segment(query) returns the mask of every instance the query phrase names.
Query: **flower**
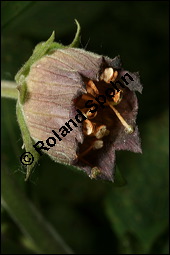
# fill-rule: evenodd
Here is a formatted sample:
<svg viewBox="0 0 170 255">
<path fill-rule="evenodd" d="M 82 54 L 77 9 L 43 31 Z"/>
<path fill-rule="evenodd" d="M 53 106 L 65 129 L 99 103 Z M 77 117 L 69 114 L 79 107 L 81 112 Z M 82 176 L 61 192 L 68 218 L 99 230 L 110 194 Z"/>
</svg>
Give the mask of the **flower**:
<svg viewBox="0 0 170 255">
<path fill-rule="evenodd" d="M 54 160 L 61 163 L 74 166 L 86 172 L 90 178 L 110 180 L 114 182 L 115 154 L 115 150 L 129 150 L 135 152 L 141 152 L 140 140 L 136 123 L 136 117 L 138 109 L 137 96 L 136 98 L 135 91 L 143 92 L 138 73 L 130 73 L 122 68 L 120 57 L 118 56 L 113 59 L 89 52 L 83 49 L 73 48 L 78 46 L 80 39 L 80 24 L 75 20 L 77 27 L 77 31 L 73 42 L 67 46 L 54 42 L 54 32 L 46 42 L 39 43 L 35 48 L 32 55 L 25 64 L 18 72 L 15 77 L 18 86 L 17 117 L 20 127 L 26 152 L 31 153 L 34 160 L 32 164 L 27 164 L 26 181 L 29 177 L 32 169 L 43 152 L 47 154 Z"/>
<path fill-rule="evenodd" d="M 70 124 L 71 129 L 65 130 L 66 132 L 62 139 L 48 150 L 41 150 L 57 162 L 74 166 L 81 169 L 87 173 L 90 178 L 109 180 L 114 181 L 115 153 L 116 150 L 129 150 L 133 152 L 141 152 L 141 148 L 138 130 L 136 123 L 136 119 L 138 108 L 137 98 L 134 91 L 142 92 L 142 87 L 137 73 L 131 73 L 123 70 L 119 56 L 112 59 L 92 53 L 82 49 L 66 47 L 66 48 L 54 50 L 40 58 L 31 65 L 29 72 L 25 79 L 26 85 L 26 94 L 23 106 L 23 111 L 25 122 L 31 137 L 35 142 L 42 141 L 46 141 L 48 137 L 52 137 L 52 130 L 55 130 L 61 137 L 61 129 L 70 119 L 74 121 L 78 108 L 86 118 L 78 125 Z M 129 80 L 128 86 L 124 81 L 124 87 L 119 86 L 119 90 L 114 89 L 110 82 L 114 82 L 118 84 L 121 78 L 128 74 L 134 79 Z M 102 106 L 100 102 L 105 94 L 106 101 Z M 106 98 L 105 91 L 109 89 L 111 92 Z M 95 100 L 99 97 L 99 102 Z"/>
</svg>

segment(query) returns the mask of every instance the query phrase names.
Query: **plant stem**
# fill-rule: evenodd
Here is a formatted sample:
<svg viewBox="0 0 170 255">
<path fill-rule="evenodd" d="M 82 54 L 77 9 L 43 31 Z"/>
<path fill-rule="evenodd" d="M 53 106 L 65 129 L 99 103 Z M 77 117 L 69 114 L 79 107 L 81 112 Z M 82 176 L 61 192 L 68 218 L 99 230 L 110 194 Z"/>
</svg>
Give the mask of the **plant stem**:
<svg viewBox="0 0 170 255">
<path fill-rule="evenodd" d="M 13 81 L 1 80 L 1 96 L 4 97 L 14 99 L 18 100 L 16 99 L 18 99 L 18 95 L 17 84 L 14 82 Z"/>
<path fill-rule="evenodd" d="M 73 254 L 73 252 L 66 244 L 55 230 L 45 219 L 42 215 L 32 203 L 28 199 L 12 177 L 10 175 L 8 171 L 2 169 L 2 183 L 1 181 L 2 187 L 2 204 L 7 211 L 21 229 L 28 237 L 33 243 L 39 252 L 43 254 Z"/>
</svg>

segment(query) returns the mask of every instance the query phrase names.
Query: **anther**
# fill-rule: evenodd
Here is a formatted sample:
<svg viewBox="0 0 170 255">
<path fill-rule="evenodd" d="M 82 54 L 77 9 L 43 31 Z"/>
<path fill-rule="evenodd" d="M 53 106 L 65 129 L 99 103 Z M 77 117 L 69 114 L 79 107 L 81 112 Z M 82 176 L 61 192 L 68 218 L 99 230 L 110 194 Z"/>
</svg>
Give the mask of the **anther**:
<svg viewBox="0 0 170 255">
<path fill-rule="evenodd" d="M 112 81 L 115 81 L 118 75 L 118 71 L 114 71 L 112 79 Z"/>
<path fill-rule="evenodd" d="M 80 109 L 83 114 L 89 119 L 92 119 L 96 117 L 97 113 L 97 111 L 93 113 L 93 112 L 90 111 L 95 109 L 95 107 L 92 107 L 89 109 L 86 108 Z"/>
<path fill-rule="evenodd" d="M 104 80 L 107 84 L 108 83 L 112 80 L 113 76 L 114 78 L 113 74 L 114 76 L 114 72 L 113 68 L 109 67 L 110 68 L 106 68 L 103 72 L 100 77 L 100 80 Z"/>
<path fill-rule="evenodd" d="M 92 146 L 94 147 L 92 148 L 97 150 L 102 148 L 103 146 L 103 141 L 101 140 L 98 140 L 94 141 L 94 142 Z"/>
<path fill-rule="evenodd" d="M 108 135 L 109 133 L 109 129 L 108 131 L 106 125 L 103 125 L 99 126 L 97 129 L 96 127 L 95 133 L 95 137 L 98 139 L 104 138 L 103 137 Z"/>
<path fill-rule="evenodd" d="M 79 158 L 80 161 L 87 165 L 91 167 L 91 174 L 90 172 L 89 176 L 91 179 L 96 179 L 101 172 L 101 170 L 97 167 L 93 165 L 83 158 Z"/>
<path fill-rule="evenodd" d="M 89 80 L 87 83 L 86 88 L 87 92 L 94 96 L 94 97 L 99 94 L 99 92 L 96 86 L 92 80 Z"/>
<path fill-rule="evenodd" d="M 116 92 L 113 98 L 113 101 L 117 104 L 121 101 L 121 97 L 120 94 L 121 96 L 121 91 L 117 91 L 119 92 Z"/>
<path fill-rule="evenodd" d="M 90 110 L 94 110 L 95 107 L 91 107 L 93 108 L 89 108 L 91 109 L 87 111 L 86 116 L 87 114 L 88 119 L 92 119 L 96 117 L 97 113 L 97 111 L 93 113 L 90 111 Z"/>
<path fill-rule="evenodd" d="M 97 177 L 101 172 L 101 170 L 97 167 L 96 166 L 92 168 L 91 171 L 91 172 L 89 176 L 91 179 L 96 179 Z"/>
<path fill-rule="evenodd" d="M 91 121 L 87 120 L 86 119 L 83 123 L 83 132 L 85 135 L 89 135 L 93 133 L 94 129 L 94 127 Z"/>
</svg>

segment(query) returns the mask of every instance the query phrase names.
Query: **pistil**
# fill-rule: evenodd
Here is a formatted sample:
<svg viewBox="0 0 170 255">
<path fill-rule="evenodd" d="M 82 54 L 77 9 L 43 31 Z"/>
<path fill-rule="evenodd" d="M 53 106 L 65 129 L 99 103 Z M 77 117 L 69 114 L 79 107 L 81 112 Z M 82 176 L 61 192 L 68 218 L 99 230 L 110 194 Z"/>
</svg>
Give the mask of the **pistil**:
<svg viewBox="0 0 170 255">
<path fill-rule="evenodd" d="M 129 134 L 133 133 L 133 131 L 134 131 L 132 126 L 128 124 L 117 110 L 107 99 L 107 102 L 110 107 L 114 112 L 124 127 L 125 127 L 125 131 Z"/>
</svg>

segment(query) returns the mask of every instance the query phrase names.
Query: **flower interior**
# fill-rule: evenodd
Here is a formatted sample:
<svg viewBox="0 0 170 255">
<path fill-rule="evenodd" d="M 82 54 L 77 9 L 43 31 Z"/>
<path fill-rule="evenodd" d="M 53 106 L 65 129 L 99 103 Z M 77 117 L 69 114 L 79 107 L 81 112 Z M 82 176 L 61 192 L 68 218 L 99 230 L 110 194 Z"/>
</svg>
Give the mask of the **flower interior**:
<svg viewBox="0 0 170 255">
<path fill-rule="evenodd" d="M 79 144 L 79 151 L 77 152 L 78 162 L 84 165 L 89 166 L 92 168 L 90 176 L 91 178 L 95 178 L 100 172 L 100 169 L 96 166 L 98 157 L 97 156 L 98 152 L 110 141 L 114 141 L 114 135 L 115 138 L 121 123 L 124 127 L 126 133 L 132 133 L 133 129 L 124 119 L 116 108 L 116 105 L 120 104 L 123 99 L 124 90 L 121 86 L 118 90 L 114 89 L 110 81 L 114 82 L 118 80 L 119 76 L 118 70 L 114 70 L 110 66 L 101 73 L 99 81 L 91 80 L 83 76 L 83 80 L 86 86 L 87 93 L 80 96 L 74 101 L 76 109 L 78 109 L 85 115 L 87 119 L 83 121 L 82 127 L 82 131 L 84 135 L 84 140 L 82 144 Z M 95 99 L 97 97 L 101 95 L 104 96 L 106 101 L 102 107 Z M 96 107 L 86 108 L 85 104 L 88 100 L 92 100 L 91 105 L 96 104 L 99 106 L 95 112 Z M 109 98 L 104 92 L 110 87 L 110 93 L 108 89 Z M 102 101 L 102 97 L 99 99 Z"/>
</svg>

